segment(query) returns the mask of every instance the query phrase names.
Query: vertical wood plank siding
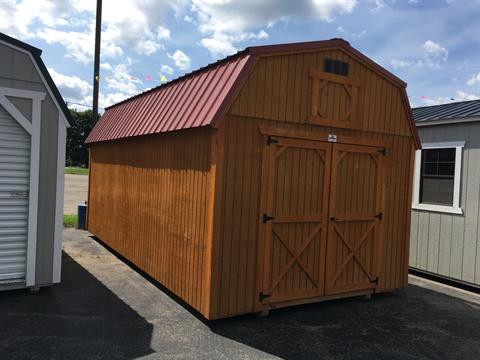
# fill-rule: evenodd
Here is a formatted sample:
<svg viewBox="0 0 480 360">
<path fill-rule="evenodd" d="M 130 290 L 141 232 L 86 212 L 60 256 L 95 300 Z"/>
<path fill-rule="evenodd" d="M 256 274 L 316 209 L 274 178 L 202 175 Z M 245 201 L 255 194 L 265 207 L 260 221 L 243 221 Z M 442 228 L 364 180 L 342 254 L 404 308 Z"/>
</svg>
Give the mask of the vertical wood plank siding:
<svg viewBox="0 0 480 360">
<path fill-rule="evenodd" d="M 359 139 L 364 145 L 383 144 L 388 148 L 385 164 L 383 231 L 377 259 L 370 259 L 364 248 L 362 255 L 370 262 L 378 261 L 379 281 L 376 291 L 386 291 L 407 285 L 408 245 L 410 228 L 411 180 L 413 165 L 414 141 L 400 89 L 371 69 L 349 57 L 346 52 L 339 50 L 261 56 L 217 129 L 195 129 L 91 145 L 91 180 L 88 227 L 90 231 L 182 298 L 209 319 L 221 318 L 260 310 L 258 287 L 259 267 L 266 263 L 258 255 L 260 233 L 262 192 L 262 166 L 265 138 L 261 135 L 259 127 L 293 130 L 310 134 L 335 134 Z M 309 73 L 310 68 L 322 71 L 325 57 L 348 61 L 352 78 L 358 81 L 357 129 L 334 128 L 309 123 L 312 83 Z M 291 181 L 300 174 L 298 169 L 303 168 L 308 177 L 318 169 L 308 151 L 301 152 L 289 151 L 287 163 L 278 162 L 278 195 L 288 188 L 314 187 L 307 181 Z M 349 101 L 338 86 L 331 86 L 320 95 L 322 103 L 328 102 L 328 112 L 333 113 L 347 108 Z M 314 290 L 299 270 L 294 269 L 279 286 L 280 292 L 294 281 L 304 281 L 298 288 L 311 294 Z M 284 208 L 307 209 L 306 202 L 290 194 L 278 199 Z M 270 266 L 278 272 L 281 265 L 289 261 L 287 252 L 278 248 Z M 298 247 L 302 236 L 312 230 L 301 222 L 299 226 L 290 227 Z M 323 271 L 313 258 L 305 256 L 305 263 L 315 278 Z M 358 269 L 351 267 L 347 271 L 352 278 Z M 320 248 L 320 241 L 314 240 L 311 245 Z M 330 155 L 330 146 L 323 146 Z M 346 186 L 353 184 L 351 178 Z"/>
<path fill-rule="evenodd" d="M 391 144 L 391 153 L 387 160 L 386 173 L 384 234 L 380 254 L 380 281 L 377 292 L 386 291 L 405 286 L 407 282 L 407 267 L 410 207 L 409 192 L 412 172 L 407 170 L 414 166 L 411 155 L 414 151 L 412 137 L 387 135 L 324 127 L 229 115 L 225 122 L 225 155 L 223 175 L 223 191 L 215 195 L 223 198 L 217 202 L 222 206 L 214 221 L 218 221 L 214 235 L 214 243 L 217 253 L 213 261 L 212 300 L 213 304 L 212 317 L 223 317 L 252 312 L 258 296 L 255 292 L 258 231 L 261 191 L 260 184 L 264 139 L 259 132 L 259 126 L 264 126 L 307 131 L 314 133 L 330 132 L 339 135 L 355 136 L 364 139 L 380 140 Z M 286 181 L 290 181 L 288 176 L 295 177 L 299 175 L 293 172 L 286 174 Z"/>
<path fill-rule="evenodd" d="M 464 215 L 459 215 L 412 210 L 410 266 L 451 278 L 480 285 L 480 213 L 479 209 L 480 197 L 480 123 L 462 123 L 451 125 L 443 125 L 428 127 L 419 127 L 419 135 L 423 143 L 455 141 L 466 141 L 462 154 L 462 168 L 460 192 L 460 207 L 464 210 Z"/>
<path fill-rule="evenodd" d="M 223 190 L 216 195 L 222 208 L 215 219 L 214 247 L 218 248 L 213 260 L 212 301 L 212 317 L 222 317 L 254 311 L 257 296 L 255 292 L 259 211 L 261 192 L 260 183 L 262 167 L 263 139 L 259 132 L 259 126 L 272 127 L 308 131 L 312 133 L 331 133 L 381 141 L 391 144 L 391 152 L 387 161 L 386 178 L 384 232 L 380 253 L 380 281 L 377 291 L 390 290 L 407 285 L 408 248 L 410 227 L 410 195 L 414 145 L 406 114 L 398 88 L 369 69 L 353 60 L 341 50 L 297 54 L 261 58 L 231 108 L 224 123 L 225 139 L 225 157 L 223 167 Z M 322 70 L 325 57 L 348 61 L 350 65 L 351 76 L 359 81 L 358 118 L 359 130 L 349 130 L 307 124 L 306 119 L 309 114 L 311 83 L 307 75 L 310 68 Z M 325 94 L 336 109 L 345 106 L 337 100 L 342 98 L 332 91 Z"/>
<path fill-rule="evenodd" d="M 91 159 L 88 229 L 115 250 L 161 283 L 196 309 L 208 317 L 206 286 L 207 282 L 205 267 L 211 267 L 204 262 L 210 258 L 207 252 L 211 219 L 212 195 L 211 145 L 214 129 L 193 129 L 169 133 L 104 143 L 93 144 L 90 149 Z"/>
</svg>

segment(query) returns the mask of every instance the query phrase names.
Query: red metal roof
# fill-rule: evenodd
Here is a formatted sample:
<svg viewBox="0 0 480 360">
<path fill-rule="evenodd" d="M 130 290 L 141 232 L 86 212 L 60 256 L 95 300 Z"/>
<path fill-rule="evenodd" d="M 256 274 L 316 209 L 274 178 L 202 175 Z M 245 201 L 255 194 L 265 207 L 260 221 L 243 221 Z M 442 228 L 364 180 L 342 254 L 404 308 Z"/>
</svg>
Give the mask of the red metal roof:
<svg viewBox="0 0 480 360">
<path fill-rule="evenodd" d="M 250 47 L 231 56 L 199 69 L 153 89 L 141 93 L 107 108 L 104 114 L 86 139 L 86 143 L 91 143 L 145 135 L 189 128 L 207 126 L 216 126 L 238 91 L 242 82 L 246 79 L 258 56 L 267 55 L 278 53 L 308 51 L 330 48 L 342 48 L 378 73 L 396 84 L 401 88 L 405 88 L 407 84 L 352 47 L 345 41 L 341 39 L 332 40 Z M 418 147 L 420 143 L 418 139 L 416 128 L 411 117 L 411 128 Z M 404 101 L 409 111 L 408 101 L 404 92 Z"/>
<path fill-rule="evenodd" d="M 205 126 L 213 123 L 226 98 L 228 97 L 240 75 L 245 69 L 250 58 L 249 54 L 240 54 L 209 66 L 152 90 L 146 92 L 133 97 L 106 109 L 104 114 L 87 138 L 86 143 L 90 143 L 164 132 L 188 128 Z"/>
</svg>

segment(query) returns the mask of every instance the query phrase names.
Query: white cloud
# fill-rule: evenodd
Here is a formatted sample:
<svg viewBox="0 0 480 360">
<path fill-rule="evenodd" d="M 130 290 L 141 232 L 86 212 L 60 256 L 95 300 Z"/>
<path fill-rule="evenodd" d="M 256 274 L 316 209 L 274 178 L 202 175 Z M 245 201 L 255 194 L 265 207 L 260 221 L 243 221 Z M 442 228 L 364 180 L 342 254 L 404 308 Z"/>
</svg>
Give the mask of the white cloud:
<svg viewBox="0 0 480 360">
<path fill-rule="evenodd" d="M 361 30 L 360 32 L 356 33 L 351 33 L 346 29 L 342 26 L 337 26 L 336 31 L 341 34 L 345 36 L 350 36 L 356 38 L 360 38 L 364 37 L 367 33 L 367 31 L 365 30 Z"/>
<path fill-rule="evenodd" d="M 480 71 L 479 73 L 475 74 L 467 81 L 467 85 L 472 86 L 476 84 L 476 83 L 480 83 Z"/>
<path fill-rule="evenodd" d="M 392 68 L 396 69 L 414 66 L 419 67 L 425 67 L 440 68 L 448 59 L 448 50 L 440 45 L 430 40 L 426 40 L 421 46 L 422 51 L 423 49 L 423 54 L 420 58 L 398 59 L 391 59 L 390 64 Z"/>
<path fill-rule="evenodd" d="M 93 62 L 95 18 L 95 0 L 67 0 L 57 1 L 35 0 L 22 0 L 18 2 L 14 0 L 1 0 L 2 4 L 0 8 L 0 31 L 20 38 L 37 37 L 42 39 L 51 44 L 61 44 L 67 51 L 66 56 L 84 64 Z M 123 55 L 125 49 L 132 49 L 139 54 L 150 55 L 163 48 L 161 41 L 170 38 L 170 30 L 163 26 L 165 13 L 169 10 L 180 11 L 180 5 L 185 1 L 179 0 L 169 2 L 151 1 L 103 0 L 102 17 L 102 57 L 115 58 Z"/>
<path fill-rule="evenodd" d="M 357 0 L 319 0 L 297 1 L 276 1 L 272 0 L 258 1 L 203 0 L 193 0 L 192 12 L 196 14 L 199 31 L 205 35 L 200 42 L 204 46 L 216 57 L 230 54 L 236 51 L 236 44 L 246 40 L 255 40 L 264 39 L 269 36 L 261 27 L 270 27 L 277 23 L 293 21 L 301 22 L 311 20 L 318 20 L 330 22 L 334 20 L 334 16 L 339 13 L 351 13 L 357 4 Z"/>
<path fill-rule="evenodd" d="M 395 69 L 397 69 L 411 66 L 412 64 L 412 62 L 404 60 L 396 59 L 392 59 L 390 62 L 391 66 Z"/>
<path fill-rule="evenodd" d="M 88 82 L 76 76 L 70 76 L 59 73 L 52 68 L 48 68 L 48 70 L 64 99 L 68 102 L 77 104 L 70 104 L 67 106 L 76 108 L 80 110 L 85 110 L 85 107 L 77 105 L 80 104 L 87 105 L 91 104 L 92 93 L 93 89 L 92 85 Z"/>
<path fill-rule="evenodd" d="M 232 43 L 231 39 L 228 35 L 221 33 L 216 33 L 210 38 L 204 38 L 200 40 L 200 43 L 209 50 L 212 55 L 217 58 L 235 53 L 237 51 L 236 47 Z"/>
<path fill-rule="evenodd" d="M 104 70 L 111 71 L 113 68 L 111 64 L 107 62 L 100 64 L 100 68 Z"/>
<path fill-rule="evenodd" d="M 112 70 L 112 75 L 107 76 L 103 78 L 105 85 L 106 89 L 109 89 L 119 93 L 125 94 L 129 96 L 136 95 L 141 91 L 139 87 L 142 83 L 140 79 L 131 75 L 131 65 L 133 64 L 133 60 L 130 58 L 126 58 L 125 62 L 115 65 Z"/>
<path fill-rule="evenodd" d="M 171 35 L 170 30 L 160 25 L 157 29 L 157 34 L 158 38 L 163 39 L 170 39 Z"/>
<path fill-rule="evenodd" d="M 172 75 L 174 73 L 174 69 L 168 65 L 164 64 L 160 66 L 160 73 L 164 75 Z"/>
<path fill-rule="evenodd" d="M 93 89 L 92 85 L 91 85 L 86 81 L 76 76 L 69 76 L 59 73 L 52 68 L 47 68 L 54 81 L 64 97 L 69 98 L 80 99 L 88 95 Z"/>
<path fill-rule="evenodd" d="M 421 99 L 424 104 L 429 105 L 439 105 L 454 102 L 463 101 L 476 100 L 480 99 L 480 95 L 465 92 L 460 90 L 456 90 L 456 96 L 454 97 L 437 97 L 433 98 L 423 97 Z"/>
<path fill-rule="evenodd" d="M 232 44 L 247 40 L 256 40 L 265 39 L 269 37 L 268 33 L 261 29 L 258 33 L 246 32 L 233 34 L 221 33 L 216 32 L 209 38 L 204 38 L 200 40 L 200 43 L 209 50 L 214 57 L 219 57 L 234 54 L 238 49 Z"/>
<path fill-rule="evenodd" d="M 173 54 L 168 53 L 168 57 L 172 59 L 177 67 L 181 70 L 185 71 L 189 69 L 190 67 L 190 59 L 185 53 L 180 50 L 176 50 Z"/>
<path fill-rule="evenodd" d="M 35 34 L 31 34 L 30 26 L 32 22 L 37 21 L 42 25 L 55 26 L 64 26 L 68 24 L 67 16 L 70 10 L 68 1 L 25 0 L 18 2 L 15 0 L 2 0 L 1 4 L 0 13 L 1 22 L 0 23 L 0 31 L 8 33 L 13 36 L 29 38 Z"/>
<path fill-rule="evenodd" d="M 448 57 L 448 53 L 447 49 L 432 41 L 431 40 L 427 40 L 422 46 L 422 48 L 432 60 L 437 60 L 446 61 Z"/>
<path fill-rule="evenodd" d="M 115 104 L 126 99 L 126 98 L 131 97 L 128 95 L 120 92 L 116 92 L 114 93 L 110 93 L 106 94 L 100 93 L 99 96 L 99 107 L 104 108 Z"/>
<path fill-rule="evenodd" d="M 457 90 L 456 95 L 457 93 L 457 100 L 463 101 L 470 100 L 475 100 L 480 99 L 480 94 L 477 95 L 477 94 L 468 93 L 463 91 Z"/>
<path fill-rule="evenodd" d="M 93 96 L 93 88 L 91 84 L 84 80 L 76 76 L 70 76 L 59 73 L 52 68 L 49 68 L 48 70 L 62 95 L 68 103 L 68 107 L 82 111 L 91 108 Z M 116 92 L 106 94 L 101 91 L 99 95 L 99 107 L 102 108 L 112 105 L 127 98 L 133 94 L 120 91 L 114 91 Z M 125 89 L 125 86 L 115 86 L 115 84 L 109 88 L 116 88 L 116 87 Z M 126 69 L 120 65 L 120 70 L 124 70 Z M 132 91 L 132 88 L 127 89 L 128 91 Z M 123 83 L 127 83 L 129 82 L 124 80 Z"/>
<path fill-rule="evenodd" d="M 371 0 L 371 1 L 374 5 L 374 9 L 373 7 L 370 11 L 371 13 L 375 13 L 383 9 L 386 5 L 384 0 Z"/>
<path fill-rule="evenodd" d="M 197 24 L 196 23 L 192 17 L 188 15 L 185 15 L 184 17 L 184 21 L 189 22 L 193 24 Z"/>
</svg>

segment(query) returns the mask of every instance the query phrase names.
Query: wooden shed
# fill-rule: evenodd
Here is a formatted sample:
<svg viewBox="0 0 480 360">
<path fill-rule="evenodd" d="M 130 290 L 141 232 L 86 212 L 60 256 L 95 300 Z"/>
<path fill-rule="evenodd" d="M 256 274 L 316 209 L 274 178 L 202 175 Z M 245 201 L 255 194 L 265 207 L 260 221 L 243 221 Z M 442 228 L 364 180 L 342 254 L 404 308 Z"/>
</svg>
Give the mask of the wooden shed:
<svg viewBox="0 0 480 360">
<path fill-rule="evenodd" d="M 209 320 L 296 304 L 393 290 L 407 285 L 411 193 L 414 155 L 419 143 L 405 91 L 406 84 L 340 39 L 324 41 L 252 47 L 108 108 L 87 140 L 90 150 L 88 229 L 102 241 L 168 288 Z"/>
<path fill-rule="evenodd" d="M 66 129 L 69 125 L 70 113 L 41 58 L 41 50 L 0 33 L 0 281 L 0 290 L 29 287 L 34 289 L 60 282 L 63 220 L 63 200 Z"/>
</svg>

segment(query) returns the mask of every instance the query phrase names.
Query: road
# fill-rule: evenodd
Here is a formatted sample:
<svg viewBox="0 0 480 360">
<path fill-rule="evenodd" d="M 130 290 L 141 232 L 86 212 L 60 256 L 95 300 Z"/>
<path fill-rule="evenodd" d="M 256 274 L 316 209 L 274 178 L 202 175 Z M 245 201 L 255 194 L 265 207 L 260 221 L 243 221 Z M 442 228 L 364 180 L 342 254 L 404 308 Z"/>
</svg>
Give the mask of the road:
<svg viewBox="0 0 480 360">
<path fill-rule="evenodd" d="M 64 207 L 64 214 L 72 215 L 77 213 L 77 204 L 85 202 L 87 200 L 88 192 L 88 175 L 81 175 L 65 174 Z"/>
</svg>

